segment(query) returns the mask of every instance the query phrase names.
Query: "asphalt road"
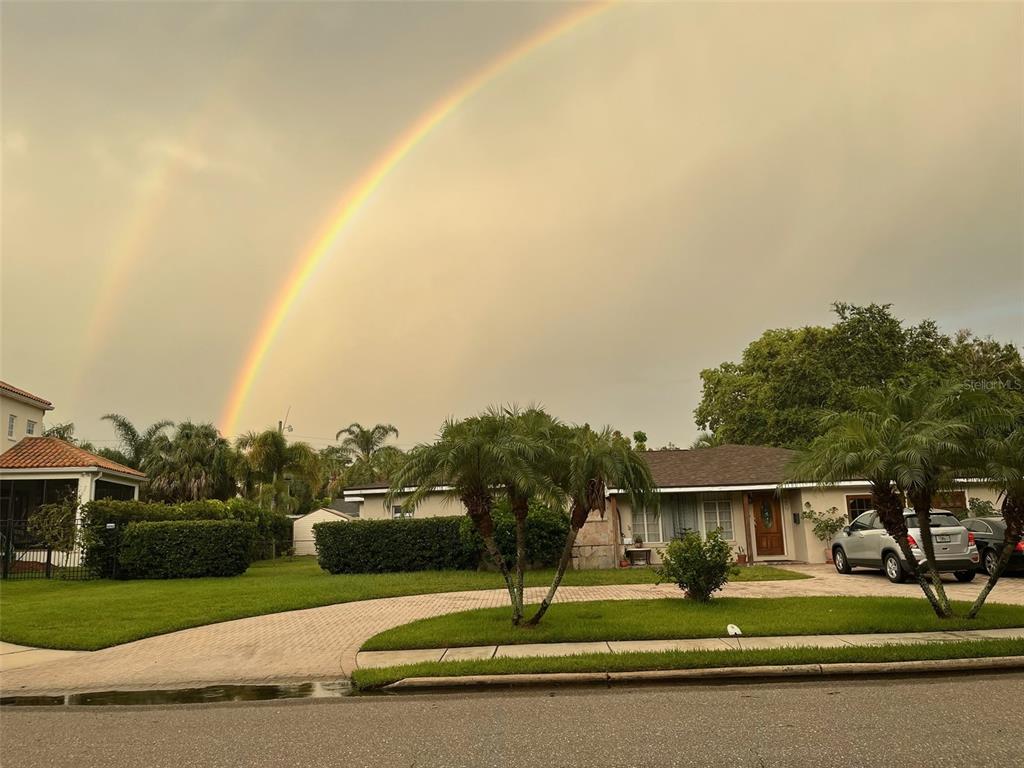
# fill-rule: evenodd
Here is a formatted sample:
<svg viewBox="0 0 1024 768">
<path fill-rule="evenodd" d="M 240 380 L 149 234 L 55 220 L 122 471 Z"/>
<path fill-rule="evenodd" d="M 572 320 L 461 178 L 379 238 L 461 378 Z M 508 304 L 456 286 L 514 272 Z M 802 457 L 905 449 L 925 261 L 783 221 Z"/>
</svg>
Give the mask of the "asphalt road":
<svg viewBox="0 0 1024 768">
<path fill-rule="evenodd" d="M 962 677 L 681 687 L 552 690 L 503 693 L 357 698 L 329 700 L 155 707 L 8 708 L 0 712 L 0 765 L 25 767 L 190 766 L 331 766 L 389 768 L 437 766 L 603 766 L 791 766 L 798 767 L 918 765 L 958 768 L 1022 765 L 1020 694 L 1024 673 Z"/>
</svg>

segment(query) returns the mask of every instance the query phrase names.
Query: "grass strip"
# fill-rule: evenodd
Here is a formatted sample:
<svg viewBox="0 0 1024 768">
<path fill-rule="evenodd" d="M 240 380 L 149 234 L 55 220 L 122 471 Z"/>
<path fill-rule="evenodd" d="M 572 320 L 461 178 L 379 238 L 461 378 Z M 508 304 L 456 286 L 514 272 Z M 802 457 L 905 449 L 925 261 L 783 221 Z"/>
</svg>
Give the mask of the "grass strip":
<svg viewBox="0 0 1024 768">
<path fill-rule="evenodd" d="M 108 580 L 72 581 L 38 579 L 0 582 L 0 640 L 35 647 L 74 650 L 95 650 L 163 633 L 235 619 L 376 598 L 470 590 L 498 589 L 504 587 L 500 575 L 494 572 L 444 571 L 378 574 L 331 575 L 320 569 L 313 556 L 254 563 L 242 577 L 123 581 Z M 568 571 L 563 584 L 574 586 L 655 583 L 657 576 L 650 568 Z M 752 581 L 808 578 L 804 574 L 763 566 L 741 569 L 735 581 Z M 552 569 L 527 572 L 527 586 L 548 586 L 553 574 Z"/>
<path fill-rule="evenodd" d="M 354 689 L 364 692 L 375 690 L 405 678 L 529 673 L 535 674 L 575 672 L 615 672 L 780 665 L 907 661 L 918 660 L 978 658 L 1002 656 L 1024 656 L 1024 639 L 1001 640 L 957 641 L 906 645 L 836 648 L 785 648 L 758 650 L 692 651 L 601 653 L 556 657 L 501 658 L 473 661 L 430 662 L 391 667 L 356 669 L 352 678 Z"/>
<path fill-rule="evenodd" d="M 512 627 L 508 608 L 480 609 L 439 616 L 406 624 L 378 634 L 367 641 L 361 650 L 397 650 L 534 643 L 725 637 L 727 624 L 737 624 L 746 636 L 884 633 L 981 629 L 1024 626 L 1024 606 L 990 603 L 977 619 L 938 619 L 924 599 L 904 597 L 814 597 L 774 598 L 717 598 L 707 605 L 679 598 L 672 599 L 555 603 L 538 627 Z M 955 609 L 963 615 L 970 605 L 955 602 Z"/>
</svg>

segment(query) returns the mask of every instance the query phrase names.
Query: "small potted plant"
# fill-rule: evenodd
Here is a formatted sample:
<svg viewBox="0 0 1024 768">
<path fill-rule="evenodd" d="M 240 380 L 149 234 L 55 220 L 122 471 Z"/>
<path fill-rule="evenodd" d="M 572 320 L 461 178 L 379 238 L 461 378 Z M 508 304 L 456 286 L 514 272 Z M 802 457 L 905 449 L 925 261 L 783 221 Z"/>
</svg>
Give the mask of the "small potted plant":
<svg viewBox="0 0 1024 768">
<path fill-rule="evenodd" d="M 746 565 L 748 560 L 747 555 L 743 547 L 739 546 L 736 551 L 736 563 L 739 565 Z"/>
<path fill-rule="evenodd" d="M 831 541 L 846 524 L 846 520 L 840 514 L 838 508 L 833 506 L 822 513 L 817 513 L 809 502 L 805 502 L 801 517 L 806 521 L 812 524 L 815 537 L 824 544 L 824 558 L 827 563 L 832 563 Z"/>
</svg>

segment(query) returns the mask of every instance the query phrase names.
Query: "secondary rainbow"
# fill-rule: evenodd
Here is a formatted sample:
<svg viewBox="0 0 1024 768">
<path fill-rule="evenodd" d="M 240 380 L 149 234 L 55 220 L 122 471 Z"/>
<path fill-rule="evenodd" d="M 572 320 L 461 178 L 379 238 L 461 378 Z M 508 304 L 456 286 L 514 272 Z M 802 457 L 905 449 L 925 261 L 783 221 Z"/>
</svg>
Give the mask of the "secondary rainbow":
<svg viewBox="0 0 1024 768">
<path fill-rule="evenodd" d="M 314 273 L 354 217 L 385 178 L 417 144 L 449 115 L 484 86 L 518 61 L 610 7 L 612 3 L 601 2 L 576 8 L 493 60 L 422 114 L 377 158 L 348 190 L 324 230 L 303 254 L 266 313 L 250 346 L 242 366 L 237 375 L 220 420 L 221 431 L 229 435 L 234 434 L 238 418 L 268 352 L 291 309 Z"/>
</svg>

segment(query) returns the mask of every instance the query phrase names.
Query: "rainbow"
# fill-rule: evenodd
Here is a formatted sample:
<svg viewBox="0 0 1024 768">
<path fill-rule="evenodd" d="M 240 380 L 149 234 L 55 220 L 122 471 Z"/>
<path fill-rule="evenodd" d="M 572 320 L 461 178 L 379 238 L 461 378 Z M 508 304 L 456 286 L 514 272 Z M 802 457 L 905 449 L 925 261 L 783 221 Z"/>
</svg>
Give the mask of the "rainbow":
<svg viewBox="0 0 1024 768">
<path fill-rule="evenodd" d="M 271 346 L 304 288 L 352 220 L 383 181 L 415 146 L 445 119 L 488 83 L 520 60 L 610 7 L 613 2 L 600 2 L 583 5 L 566 14 L 496 58 L 425 111 L 373 162 L 347 191 L 322 233 L 299 258 L 292 272 L 266 312 L 234 382 L 220 420 L 220 426 L 223 434 L 234 434 L 239 416 Z"/>
</svg>

